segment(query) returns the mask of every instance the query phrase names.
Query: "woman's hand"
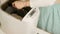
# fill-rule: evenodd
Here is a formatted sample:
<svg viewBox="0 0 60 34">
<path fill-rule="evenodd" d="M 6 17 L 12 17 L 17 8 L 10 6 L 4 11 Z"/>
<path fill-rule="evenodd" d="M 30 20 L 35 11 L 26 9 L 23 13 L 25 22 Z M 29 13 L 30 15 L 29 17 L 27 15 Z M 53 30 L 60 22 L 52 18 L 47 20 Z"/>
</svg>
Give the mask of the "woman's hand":
<svg viewBox="0 0 60 34">
<path fill-rule="evenodd" d="M 12 6 L 18 9 L 20 9 L 26 6 L 29 6 L 30 5 L 29 2 L 24 2 L 20 1 L 16 1 L 12 3 Z"/>
</svg>

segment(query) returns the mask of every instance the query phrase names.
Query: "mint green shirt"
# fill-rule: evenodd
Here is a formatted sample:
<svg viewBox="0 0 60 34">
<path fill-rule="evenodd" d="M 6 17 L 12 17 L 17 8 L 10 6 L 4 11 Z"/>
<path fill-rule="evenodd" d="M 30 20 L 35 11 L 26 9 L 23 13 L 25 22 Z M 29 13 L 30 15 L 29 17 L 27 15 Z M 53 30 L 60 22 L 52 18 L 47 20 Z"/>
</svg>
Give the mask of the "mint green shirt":
<svg viewBox="0 0 60 34">
<path fill-rule="evenodd" d="M 56 5 L 46 7 L 42 7 L 38 8 L 40 9 L 40 15 L 38 23 L 38 28 L 42 29 L 53 34 L 60 34 L 60 4 L 54 4 Z"/>
</svg>

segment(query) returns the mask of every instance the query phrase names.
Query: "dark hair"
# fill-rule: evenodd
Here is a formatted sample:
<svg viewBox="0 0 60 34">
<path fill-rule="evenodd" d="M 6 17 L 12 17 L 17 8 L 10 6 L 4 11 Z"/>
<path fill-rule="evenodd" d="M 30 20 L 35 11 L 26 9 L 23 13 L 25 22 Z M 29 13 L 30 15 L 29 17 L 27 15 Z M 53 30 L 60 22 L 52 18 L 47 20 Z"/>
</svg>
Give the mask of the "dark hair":
<svg viewBox="0 0 60 34">
<path fill-rule="evenodd" d="M 9 6 L 12 6 L 12 3 L 17 0 L 9 0 L 8 3 Z"/>
</svg>

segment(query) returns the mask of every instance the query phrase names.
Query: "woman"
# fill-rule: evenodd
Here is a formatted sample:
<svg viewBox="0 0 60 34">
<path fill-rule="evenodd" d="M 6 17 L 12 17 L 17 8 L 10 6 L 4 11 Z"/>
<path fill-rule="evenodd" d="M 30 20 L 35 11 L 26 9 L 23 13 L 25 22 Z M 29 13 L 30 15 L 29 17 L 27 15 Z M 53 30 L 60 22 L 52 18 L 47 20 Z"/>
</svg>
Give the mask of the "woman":
<svg viewBox="0 0 60 34">
<path fill-rule="evenodd" d="M 20 9 L 26 6 L 37 7 L 41 7 L 48 6 L 54 4 L 55 0 L 44 0 L 46 1 L 42 0 L 29 0 L 31 1 L 27 0 L 26 2 L 21 0 L 17 0 L 19 1 L 16 1 L 12 3 L 13 7 L 17 7 L 15 8 Z"/>
<path fill-rule="evenodd" d="M 37 8 L 38 7 L 40 9 L 40 18 L 39 18 L 38 28 L 45 30 L 45 31 L 50 32 L 51 34 L 60 34 L 60 3 L 59 0 L 57 0 L 58 2 L 55 2 L 56 0 L 45 0 L 45 1 L 44 0 L 30 0 L 30 1 L 22 2 L 22 1 L 16 1 L 12 4 L 13 5 L 13 7 L 17 8 L 17 9 L 21 9 L 22 7 L 25 7 L 25 6 L 31 6 L 32 8 Z M 56 3 L 55 5 L 54 3 Z M 58 4 L 59 3 L 59 4 Z M 54 4 L 54 5 L 53 4 Z M 52 5 L 52 6 L 51 6 Z"/>
</svg>

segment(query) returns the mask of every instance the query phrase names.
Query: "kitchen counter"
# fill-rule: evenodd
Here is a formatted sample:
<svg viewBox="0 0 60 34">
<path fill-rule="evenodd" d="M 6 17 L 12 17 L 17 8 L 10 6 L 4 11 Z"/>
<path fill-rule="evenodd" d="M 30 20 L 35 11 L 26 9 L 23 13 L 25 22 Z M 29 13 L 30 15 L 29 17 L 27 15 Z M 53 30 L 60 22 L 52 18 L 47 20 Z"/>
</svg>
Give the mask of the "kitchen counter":
<svg viewBox="0 0 60 34">
<path fill-rule="evenodd" d="M 5 34 L 2 30 L 0 27 L 0 34 Z"/>
</svg>

